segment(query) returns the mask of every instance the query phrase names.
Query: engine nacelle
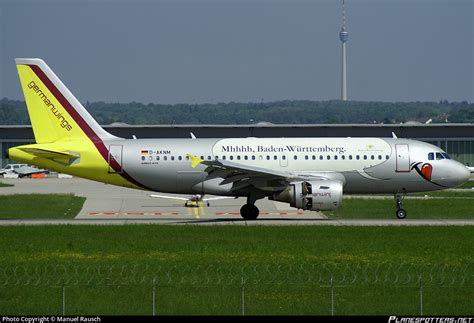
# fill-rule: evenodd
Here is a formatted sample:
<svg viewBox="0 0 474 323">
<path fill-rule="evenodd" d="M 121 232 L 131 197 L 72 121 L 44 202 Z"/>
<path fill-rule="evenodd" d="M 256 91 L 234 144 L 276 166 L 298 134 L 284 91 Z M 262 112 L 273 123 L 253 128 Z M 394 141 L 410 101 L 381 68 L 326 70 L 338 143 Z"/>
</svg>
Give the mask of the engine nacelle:
<svg viewBox="0 0 474 323">
<path fill-rule="evenodd" d="M 343 186 L 341 181 L 325 180 L 318 180 L 314 181 L 304 181 L 291 183 L 287 189 L 280 193 L 272 196 L 274 200 L 290 203 L 290 206 L 305 210 L 321 211 L 332 210 L 336 209 L 342 204 Z"/>
</svg>

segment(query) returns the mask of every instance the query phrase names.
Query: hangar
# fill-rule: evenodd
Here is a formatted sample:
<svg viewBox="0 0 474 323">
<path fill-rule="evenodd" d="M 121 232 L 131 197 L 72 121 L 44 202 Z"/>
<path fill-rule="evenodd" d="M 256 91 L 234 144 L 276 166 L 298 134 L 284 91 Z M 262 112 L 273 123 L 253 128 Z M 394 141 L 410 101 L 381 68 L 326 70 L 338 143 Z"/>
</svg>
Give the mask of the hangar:
<svg viewBox="0 0 474 323">
<path fill-rule="evenodd" d="M 139 138 L 183 138 L 190 137 L 191 132 L 198 138 L 258 137 L 391 137 L 393 132 L 399 137 L 415 139 L 431 143 L 443 149 L 454 159 L 468 166 L 474 165 L 474 124 L 422 124 L 414 122 L 410 122 L 402 124 L 308 124 L 304 125 L 263 123 L 243 125 L 138 125 L 114 124 L 103 126 L 105 130 L 119 137 L 128 138 L 135 136 Z M 12 161 L 6 160 L 6 152 L 8 148 L 24 144 L 34 143 L 34 136 L 31 126 L 3 125 L 0 128 L 0 163 L 2 167 Z"/>
</svg>

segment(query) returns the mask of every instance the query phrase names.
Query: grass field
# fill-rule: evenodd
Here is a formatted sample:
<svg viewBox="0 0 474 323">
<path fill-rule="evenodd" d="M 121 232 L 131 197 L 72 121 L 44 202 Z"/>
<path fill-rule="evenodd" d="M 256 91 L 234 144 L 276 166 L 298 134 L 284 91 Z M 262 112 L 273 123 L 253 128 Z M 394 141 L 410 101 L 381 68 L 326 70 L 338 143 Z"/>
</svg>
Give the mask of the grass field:
<svg viewBox="0 0 474 323">
<path fill-rule="evenodd" d="M 246 315 L 259 314 L 309 314 L 330 315 L 333 308 L 335 314 L 420 315 L 421 307 L 424 315 L 472 315 L 474 306 L 473 257 L 474 236 L 472 227 L 404 227 L 236 226 L 183 226 L 130 225 L 126 226 L 46 226 L 0 227 L 0 311 L 3 315 L 26 314 L 62 314 L 63 304 L 67 315 L 124 314 L 151 314 L 153 306 L 153 285 L 155 289 L 155 308 L 157 314 L 219 314 L 240 315 L 244 309 Z M 330 276 L 334 279 L 331 289 Z M 421 274 L 421 288 L 418 278 Z"/>
<path fill-rule="evenodd" d="M 474 180 L 471 180 L 467 182 L 456 188 L 466 189 L 467 188 L 473 188 L 474 186 Z"/>
<path fill-rule="evenodd" d="M 8 184 L 0 182 L 0 187 L 11 187 L 15 185 L 9 184 Z"/>
<path fill-rule="evenodd" d="M 440 191 L 438 192 L 416 193 L 407 195 L 403 202 L 408 214 L 407 219 L 474 219 L 474 192 L 466 191 Z M 386 198 L 377 198 L 371 199 L 359 197 L 349 197 L 345 196 L 341 207 L 335 211 L 325 211 L 324 214 L 330 218 L 343 219 L 377 219 L 384 218 L 391 219 L 395 218 L 395 204 L 393 196 L 383 196 Z"/>
<path fill-rule="evenodd" d="M 70 194 L 17 194 L 13 195 L 0 195 L 0 219 L 6 219 L 10 218 L 21 219 L 61 219 L 74 218 L 81 209 L 86 199 L 82 197 L 77 197 Z"/>
</svg>

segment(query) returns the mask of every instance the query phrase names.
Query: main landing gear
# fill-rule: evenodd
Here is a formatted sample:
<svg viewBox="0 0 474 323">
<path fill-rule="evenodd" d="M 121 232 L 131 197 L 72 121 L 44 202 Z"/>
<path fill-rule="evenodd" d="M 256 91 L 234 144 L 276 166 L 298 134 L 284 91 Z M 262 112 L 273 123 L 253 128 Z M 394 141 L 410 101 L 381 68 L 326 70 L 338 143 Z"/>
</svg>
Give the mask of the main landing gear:
<svg viewBox="0 0 474 323">
<path fill-rule="evenodd" d="M 240 213 L 242 217 L 246 220 L 256 220 L 259 214 L 259 210 L 255 205 L 256 200 L 265 197 L 265 195 L 261 194 L 251 194 L 251 195 L 247 197 L 247 204 L 243 205 L 240 210 Z"/>
<path fill-rule="evenodd" d="M 396 215 L 398 219 L 405 219 L 407 215 L 407 213 L 405 209 L 403 209 L 403 200 L 405 196 L 406 195 L 401 193 L 397 193 L 395 194 L 396 206 L 397 210 L 396 211 Z"/>
<path fill-rule="evenodd" d="M 240 212 L 241 216 L 246 220 L 256 220 L 259 214 L 259 210 L 255 205 L 251 204 L 246 204 L 241 207 Z"/>
</svg>

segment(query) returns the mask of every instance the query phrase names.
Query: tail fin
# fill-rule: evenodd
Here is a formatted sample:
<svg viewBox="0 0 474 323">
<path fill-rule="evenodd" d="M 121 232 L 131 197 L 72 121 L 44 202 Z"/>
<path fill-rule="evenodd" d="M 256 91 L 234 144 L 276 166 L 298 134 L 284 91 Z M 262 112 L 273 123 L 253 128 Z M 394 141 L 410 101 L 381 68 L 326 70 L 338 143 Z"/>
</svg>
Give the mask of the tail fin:
<svg viewBox="0 0 474 323">
<path fill-rule="evenodd" d="M 100 141 L 106 139 L 112 139 L 117 138 L 104 130 L 93 118 L 48 66 L 43 60 L 35 58 L 18 58 L 15 59 L 28 111 L 32 125 L 35 138 L 37 143 L 49 143 L 64 140 L 78 139 L 87 137 L 94 142 Z"/>
</svg>

